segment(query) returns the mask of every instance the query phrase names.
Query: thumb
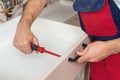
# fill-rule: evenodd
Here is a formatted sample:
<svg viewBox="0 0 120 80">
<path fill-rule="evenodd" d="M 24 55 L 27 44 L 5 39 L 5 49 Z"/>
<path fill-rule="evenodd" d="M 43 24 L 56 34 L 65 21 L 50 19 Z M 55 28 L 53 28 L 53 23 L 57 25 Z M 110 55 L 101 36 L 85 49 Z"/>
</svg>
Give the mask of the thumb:
<svg viewBox="0 0 120 80">
<path fill-rule="evenodd" d="M 38 39 L 35 37 L 34 36 L 32 43 L 36 45 L 39 45 Z"/>
<path fill-rule="evenodd" d="M 80 63 L 87 62 L 88 58 L 86 55 L 84 55 L 80 57 L 80 58 L 76 61 Z"/>
<path fill-rule="evenodd" d="M 82 56 L 76 61 L 80 63 L 86 62 L 88 58 L 87 55 L 86 55 L 84 50 L 82 51 L 77 51 L 76 54 L 80 56 Z"/>
<path fill-rule="evenodd" d="M 76 54 L 80 56 L 84 55 L 84 52 L 82 51 L 77 51 Z"/>
</svg>

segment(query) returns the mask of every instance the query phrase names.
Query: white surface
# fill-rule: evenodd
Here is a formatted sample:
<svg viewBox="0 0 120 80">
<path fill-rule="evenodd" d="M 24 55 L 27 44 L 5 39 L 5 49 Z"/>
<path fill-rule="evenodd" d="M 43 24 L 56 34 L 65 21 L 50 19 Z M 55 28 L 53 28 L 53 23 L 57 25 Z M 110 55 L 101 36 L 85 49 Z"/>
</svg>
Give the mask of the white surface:
<svg viewBox="0 0 120 80">
<path fill-rule="evenodd" d="M 55 2 L 55 3 L 50 5 L 46 7 L 40 15 L 40 17 L 52 20 L 60 22 L 64 22 L 68 20 L 72 17 L 78 13 L 74 11 L 73 6 L 72 8 L 73 3 L 68 1 L 57 1 L 59 2 Z"/>
<path fill-rule="evenodd" d="M 51 51 L 55 52 L 62 55 L 63 56 L 59 58 L 45 53 L 43 54 L 37 54 L 34 52 L 30 55 L 26 55 L 21 52 L 15 48 L 13 47 L 12 42 L 14 37 L 17 24 L 19 20 L 19 17 L 18 17 L 14 19 L 1 25 L 0 26 L 0 80 L 45 80 L 57 67 L 71 52 L 75 49 L 78 45 L 87 35 L 83 32 L 81 30 L 79 27 L 74 27 L 71 25 L 64 24 L 44 19 L 37 19 L 32 26 L 32 30 L 33 32 L 38 38 L 41 46 L 43 46 L 47 49 Z"/>
</svg>

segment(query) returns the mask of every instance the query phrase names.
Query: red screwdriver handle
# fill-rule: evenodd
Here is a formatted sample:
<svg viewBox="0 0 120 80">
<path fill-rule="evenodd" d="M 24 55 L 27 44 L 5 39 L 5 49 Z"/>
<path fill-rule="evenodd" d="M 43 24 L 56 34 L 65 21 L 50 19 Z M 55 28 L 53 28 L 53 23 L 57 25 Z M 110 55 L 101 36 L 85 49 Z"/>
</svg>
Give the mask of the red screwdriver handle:
<svg viewBox="0 0 120 80">
<path fill-rule="evenodd" d="M 52 55 L 59 57 L 61 57 L 61 55 L 51 52 L 47 50 L 43 47 L 37 46 L 39 45 L 31 44 L 31 49 L 34 50 L 39 51 L 37 52 L 44 53 L 45 52 Z"/>
<path fill-rule="evenodd" d="M 42 53 L 46 51 L 45 50 L 44 47 L 41 47 L 37 45 L 32 44 L 31 47 L 32 50 L 35 50 Z"/>
<path fill-rule="evenodd" d="M 31 45 L 31 49 L 33 50 L 37 50 L 39 46 L 32 44 Z"/>
</svg>

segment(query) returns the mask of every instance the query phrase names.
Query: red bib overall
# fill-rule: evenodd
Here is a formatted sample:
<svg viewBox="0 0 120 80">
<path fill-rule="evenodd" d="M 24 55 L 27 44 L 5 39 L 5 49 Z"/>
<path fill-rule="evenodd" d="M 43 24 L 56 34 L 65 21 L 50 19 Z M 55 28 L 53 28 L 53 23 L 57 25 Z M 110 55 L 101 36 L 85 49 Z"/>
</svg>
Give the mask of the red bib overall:
<svg viewBox="0 0 120 80">
<path fill-rule="evenodd" d="M 118 30 L 115 23 L 114 22 L 110 9 L 109 5 L 108 0 L 106 0 L 105 3 L 104 7 L 99 11 L 93 12 L 80 12 L 79 14 L 85 28 L 85 31 L 89 34 L 87 35 L 101 37 L 115 36 L 118 32 Z M 120 80 L 120 53 L 118 53 L 118 54 L 110 56 L 103 60 L 99 62 L 90 63 L 90 80 Z"/>
</svg>

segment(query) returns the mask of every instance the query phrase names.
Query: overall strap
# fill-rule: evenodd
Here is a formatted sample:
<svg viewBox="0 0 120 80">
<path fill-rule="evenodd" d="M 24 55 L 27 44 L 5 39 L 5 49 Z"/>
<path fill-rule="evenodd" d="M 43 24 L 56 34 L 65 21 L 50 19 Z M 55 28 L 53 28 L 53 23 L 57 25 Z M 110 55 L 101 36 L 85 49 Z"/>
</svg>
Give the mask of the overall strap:
<svg viewBox="0 0 120 80">
<path fill-rule="evenodd" d="M 120 21 L 120 16 L 119 18 L 120 11 L 116 4 L 115 4 L 113 0 L 105 0 L 105 4 L 103 8 L 101 10 L 94 12 L 89 12 L 85 13 L 83 12 L 79 12 L 80 20 L 82 28 L 83 29 L 91 36 L 96 40 L 107 40 L 117 38 L 120 36 L 120 23 L 117 21 Z"/>
</svg>

